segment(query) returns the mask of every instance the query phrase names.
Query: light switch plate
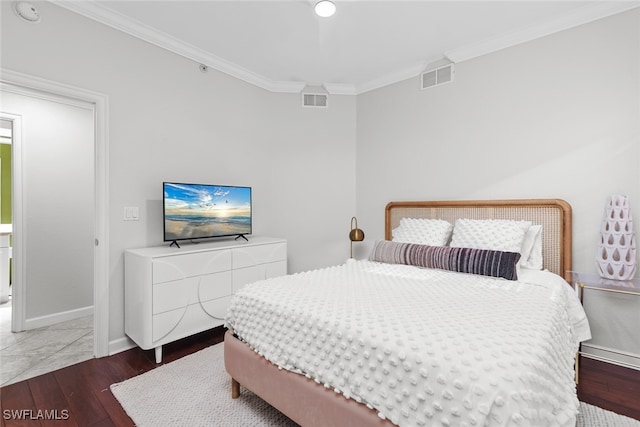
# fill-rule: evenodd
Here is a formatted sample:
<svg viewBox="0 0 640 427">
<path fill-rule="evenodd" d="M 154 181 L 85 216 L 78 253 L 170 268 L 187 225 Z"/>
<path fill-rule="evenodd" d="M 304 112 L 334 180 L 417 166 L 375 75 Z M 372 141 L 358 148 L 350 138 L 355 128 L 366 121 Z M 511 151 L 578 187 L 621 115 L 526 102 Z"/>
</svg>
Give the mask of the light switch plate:
<svg viewBox="0 0 640 427">
<path fill-rule="evenodd" d="M 126 221 L 138 221 L 139 219 L 139 208 L 137 207 L 124 207 L 124 215 L 123 219 Z"/>
</svg>

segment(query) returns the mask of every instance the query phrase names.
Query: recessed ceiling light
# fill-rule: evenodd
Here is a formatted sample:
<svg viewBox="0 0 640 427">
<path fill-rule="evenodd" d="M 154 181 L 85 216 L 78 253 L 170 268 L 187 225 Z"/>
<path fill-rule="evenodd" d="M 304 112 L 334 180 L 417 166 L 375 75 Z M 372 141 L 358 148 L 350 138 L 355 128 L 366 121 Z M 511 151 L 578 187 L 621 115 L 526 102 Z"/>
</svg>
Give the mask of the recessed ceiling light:
<svg viewBox="0 0 640 427">
<path fill-rule="evenodd" d="M 332 1 L 328 0 L 322 0 L 317 2 L 314 9 L 317 15 L 321 17 L 329 17 L 334 14 L 336 10 L 336 6 Z"/>
</svg>

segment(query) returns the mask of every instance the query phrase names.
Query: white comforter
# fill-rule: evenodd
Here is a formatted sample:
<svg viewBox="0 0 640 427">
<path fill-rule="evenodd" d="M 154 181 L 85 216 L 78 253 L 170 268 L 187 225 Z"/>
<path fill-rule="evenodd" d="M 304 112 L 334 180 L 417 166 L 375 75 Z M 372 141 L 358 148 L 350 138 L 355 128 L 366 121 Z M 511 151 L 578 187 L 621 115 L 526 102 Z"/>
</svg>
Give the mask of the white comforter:
<svg viewBox="0 0 640 427">
<path fill-rule="evenodd" d="M 574 424 L 578 406 L 575 388 L 573 364 L 579 341 L 590 338 L 589 327 L 583 310 L 570 287 L 557 275 L 539 271 L 523 273 L 517 282 L 474 275 L 363 261 L 355 261 L 338 266 L 257 282 L 242 289 L 233 297 L 226 324 L 259 354 L 282 368 L 301 373 L 347 397 L 366 404 L 398 426 L 507 426 L 549 426 Z"/>
</svg>

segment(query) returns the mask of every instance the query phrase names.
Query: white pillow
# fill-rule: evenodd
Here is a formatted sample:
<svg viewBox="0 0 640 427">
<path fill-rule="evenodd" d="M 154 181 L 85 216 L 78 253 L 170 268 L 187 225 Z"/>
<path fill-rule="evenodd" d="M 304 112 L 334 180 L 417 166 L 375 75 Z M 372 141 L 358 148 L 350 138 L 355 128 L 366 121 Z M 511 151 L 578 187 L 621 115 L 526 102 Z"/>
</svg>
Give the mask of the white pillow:
<svg viewBox="0 0 640 427">
<path fill-rule="evenodd" d="M 479 249 L 486 249 L 520 253 L 522 249 L 525 234 L 532 224 L 530 221 L 492 220 L 458 219 L 455 223 L 453 234 L 450 246 L 455 247 L 465 247 Z"/>
<path fill-rule="evenodd" d="M 542 225 L 532 225 L 525 234 L 522 246 L 521 254 L 522 256 L 519 262 L 520 267 L 531 269 L 541 270 L 543 268 L 542 249 Z"/>
<path fill-rule="evenodd" d="M 392 230 L 392 240 L 396 242 L 411 243 L 434 246 L 446 246 L 450 238 L 453 229 L 453 225 L 447 221 L 435 219 L 411 218 L 402 218 L 398 227 Z"/>
</svg>

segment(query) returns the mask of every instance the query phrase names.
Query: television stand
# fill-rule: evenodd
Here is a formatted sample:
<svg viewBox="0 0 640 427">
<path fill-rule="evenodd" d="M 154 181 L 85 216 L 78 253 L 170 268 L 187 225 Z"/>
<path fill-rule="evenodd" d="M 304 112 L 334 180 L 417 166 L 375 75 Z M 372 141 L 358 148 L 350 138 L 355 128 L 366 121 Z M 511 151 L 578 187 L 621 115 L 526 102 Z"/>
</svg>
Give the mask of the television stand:
<svg viewBox="0 0 640 427">
<path fill-rule="evenodd" d="M 179 252 L 165 245 L 153 247 L 126 250 L 124 254 L 125 284 L 124 313 L 125 333 L 139 346 L 145 350 L 155 349 L 156 363 L 162 363 L 162 347 L 172 342 L 224 324 L 226 315 L 231 303 L 232 295 L 246 284 L 267 278 L 287 275 L 287 240 L 262 236 L 252 236 L 250 242 L 234 242 L 228 239 L 194 245 L 186 245 Z"/>
<path fill-rule="evenodd" d="M 180 246 L 177 241 L 178 240 L 173 240 L 170 245 L 169 247 L 171 247 L 175 245 L 178 248 L 180 248 Z"/>
<path fill-rule="evenodd" d="M 244 240 L 248 242 L 248 240 L 244 234 L 239 234 L 239 236 L 238 234 L 234 240 L 238 240 L 239 238 L 243 238 Z"/>
</svg>

